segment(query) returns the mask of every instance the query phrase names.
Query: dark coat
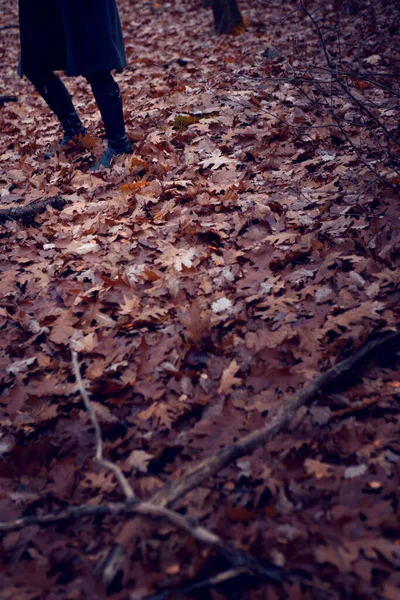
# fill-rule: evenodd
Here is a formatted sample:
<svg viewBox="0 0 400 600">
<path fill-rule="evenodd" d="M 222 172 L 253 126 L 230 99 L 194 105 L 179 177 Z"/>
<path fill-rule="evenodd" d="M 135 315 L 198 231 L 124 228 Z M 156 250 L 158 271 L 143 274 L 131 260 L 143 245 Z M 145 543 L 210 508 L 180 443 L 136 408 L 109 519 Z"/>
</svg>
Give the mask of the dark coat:
<svg viewBox="0 0 400 600">
<path fill-rule="evenodd" d="M 19 8 L 21 47 L 21 58 L 19 68 L 20 75 L 43 69 L 60 70 L 66 71 L 67 75 L 82 75 L 126 67 L 126 59 L 118 10 L 115 0 L 19 0 Z"/>
</svg>

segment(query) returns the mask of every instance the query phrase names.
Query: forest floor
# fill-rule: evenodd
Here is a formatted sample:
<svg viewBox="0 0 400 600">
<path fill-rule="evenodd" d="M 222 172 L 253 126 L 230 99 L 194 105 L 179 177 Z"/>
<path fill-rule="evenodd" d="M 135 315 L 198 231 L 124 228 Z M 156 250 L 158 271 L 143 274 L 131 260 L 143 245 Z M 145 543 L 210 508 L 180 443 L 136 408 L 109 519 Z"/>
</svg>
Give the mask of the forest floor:
<svg viewBox="0 0 400 600">
<path fill-rule="evenodd" d="M 0 107 L 0 210 L 60 195 L 68 202 L 62 210 L 51 208 L 28 223 L 12 219 L 0 224 L 0 521 L 50 512 L 87 502 L 96 505 L 123 499 L 117 481 L 94 462 L 95 437 L 77 385 L 70 350 L 78 353 L 84 383 L 101 427 L 107 456 L 119 465 L 139 498 L 149 499 L 199 461 L 264 425 L 293 393 L 381 333 L 398 330 L 400 313 L 399 85 L 394 73 L 400 61 L 399 3 L 336 3 L 337 13 L 325 2 L 307 2 L 327 43 L 326 55 L 313 20 L 294 2 L 242 2 L 242 10 L 250 25 L 242 35 L 217 37 L 213 30 L 212 13 L 195 2 L 120 1 L 129 67 L 117 76 L 123 93 L 128 131 L 135 143 L 133 157 L 117 159 L 110 172 L 89 174 L 93 154 L 70 148 L 46 162 L 43 153 L 61 137 L 58 124 L 28 82 L 17 78 L 19 40 L 17 28 L 0 30 L 0 93 L 18 97 Z M 251 454 L 238 459 L 175 502 L 174 507 L 266 565 L 273 563 L 291 579 L 277 586 L 261 576 L 243 575 L 216 587 L 211 580 L 200 592 L 172 592 L 170 598 L 306 599 L 399 599 L 400 582 L 400 373 L 393 346 L 298 410 L 289 427 Z M 164 521 L 136 520 L 133 537 L 124 542 L 127 555 L 107 593 L 99 567 L 120 533 L 126 518 L 108 516 L 45 527 L 33 526 L 3 534 L 1 549 L 0 600 L 102 599 L 137 600 L 196 581 L 200 583 L 230 567 L 214 551 Z M 66 80 L 77 107 L 94 140 L 103 137 L 99 114 L 84 78 Z M 0 26 L 17 23 L 16 3 L 0 0 Z"/>
</svg>

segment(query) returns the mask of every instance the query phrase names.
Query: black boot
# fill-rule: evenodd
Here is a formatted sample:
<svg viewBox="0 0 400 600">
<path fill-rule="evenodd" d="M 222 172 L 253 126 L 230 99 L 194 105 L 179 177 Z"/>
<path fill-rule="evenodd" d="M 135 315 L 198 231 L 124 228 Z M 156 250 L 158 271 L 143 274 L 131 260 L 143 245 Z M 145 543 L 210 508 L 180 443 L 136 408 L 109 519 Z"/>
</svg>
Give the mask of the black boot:
<svg viewBox="0 0 400 600">
<path fill-rule="evenodd" d="M 60 78 L 51 72 L 41 73 L 40 71 L 36 73 L 28 74 L 28 77 L 47 104 L 57 117 L 63 127 L 64 133 L 61 143 L 62 147 L 66 145 L 75 138 L 86 135 L 86 130 L 75 110 L 70 94 Z M 45 156 L 46 159 L 54 156 L 55 151 L 49 151 Z"/>
<path fill-rule="evenodd" d="M 87 132 L 75 110 L 67 116 L 63 116 L 60 120 L 61 126 L 62 124 L 64 134 L 59 146 L 67 146 L 71 142 L 75 140 L 79 143 L 79 138 L 85 136 Z M 45 154 L 44 159 L 50 159 L 55 155 L 56 151 L 55 149 L 51 149 Z"/>
<path fill-rule="evenodd" d="M 61 120 L 60 121 L 64 131 L 64 134 L 60 144 L 62 146 L 68 145 L 74 138 L 83 137 L 85 136 L 87 132 L 80 119 L 75 111 L 70 114 Z"/>
<path fill-rule="evenodd" d="M 108 143 L 108 147 L 101 158 L 90 170 L 95 171 L 102 167 L 109 168 L 113 157 L 128 154 L 132 154 L 133 150 L 130 142 L 126 134 L 123 112 L 123 104 L 118 84 L 112 78 L 108 73 L 103 80 L 100 73 L 97 79 L 89 78 L 96 101 L 102 117 Z"/>
</svg>

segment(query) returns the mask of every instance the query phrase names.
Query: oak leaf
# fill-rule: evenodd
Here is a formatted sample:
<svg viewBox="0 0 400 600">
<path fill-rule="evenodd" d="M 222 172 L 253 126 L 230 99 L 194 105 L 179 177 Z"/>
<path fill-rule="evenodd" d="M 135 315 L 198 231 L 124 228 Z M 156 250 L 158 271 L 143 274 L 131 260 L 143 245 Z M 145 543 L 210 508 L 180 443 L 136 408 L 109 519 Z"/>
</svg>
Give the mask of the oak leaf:
<svg viewBox="0 0 400 600">
<path fill-rule="evenodd" d="M 234 386 L 240 386 L 242 383 L 242 379 L 234 376 L 240 370 L 240 366 L 234 359 L 227 368 L 223 371 L 220 382 L 218 390 L 218 394 L 225 395 L 229 394 L 232 390 Z"/>
</svg>

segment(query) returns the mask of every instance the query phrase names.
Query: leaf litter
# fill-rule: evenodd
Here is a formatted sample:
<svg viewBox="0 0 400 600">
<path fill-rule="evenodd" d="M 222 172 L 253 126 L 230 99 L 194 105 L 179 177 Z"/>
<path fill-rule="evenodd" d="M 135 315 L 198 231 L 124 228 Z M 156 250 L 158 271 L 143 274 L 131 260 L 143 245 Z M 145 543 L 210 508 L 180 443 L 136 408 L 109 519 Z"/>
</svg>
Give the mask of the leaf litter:
<svg viewBox="0 0 400 600">
<path fill-rule="evenodd" d="M 125 115 L 135 147 L 133 158 L 117 159 L 110 173 L 88 174 L 90 151 L 100 138 L 99 118 L 83 79 L 67 81 L 89 130 L 83 154 L 72 148 L 45 162 L 43 155 L 59 134 L 58 125 L 29 85 L 17 78 L 18 32 L 12 29 L 1 32 L 2 84 L 20 100 L 0 107 L 2 138 L 0 154 L 1 206 L 8 209 L 59 194 L 69 202 L 62 212 L 48 208 L 32 228 L 12 221 L 1 225 L 0 347 L 0 435 L 1 519 L 60 509 L 70 504 L 121 499 L 115 482 L 93 464 L 94 437 L 72 376 L 70 348 L 80 352 L 84 380 L 102 427 L 107 453 L 120 464 L 138 495 L 147 498 L 194 463 L 260 426 L 286 396 L 357 348 L 372 334 L 399 326 L 399 196 L 377 179 L 347 144 L 328 115 L 322 123 L 311 80 L 304 96 L 290 78 L 297 65 L 292 42 L 296 37 L 307 58 L 320 65 L 320 50 L 311 42 L 310 24 L 298 13 L 277 24 L 288 12 L 279 3 L 246 5 L 250 25 L 242 37 L 215 37 L 210 14 L 195 4 L 131 2 L 120 1 L 129 67 L 117 76 L 125 97 Z M 290 429 L 250 456 L 232 464 L 206 486 L 195 490 L 177 506 L 260 559 L 302 573 L 311 586 L 292 583 L 278 589 L 264 582 L 238 598 L 311 598 L 313 586 L 333 598 L 352 597 L 397 598 L 399 586 L 399 371 L 392 356 L 382 366 L 365 372 L 353 385 L 320 398 L 317 406 L 301 409 Z M 2 599 L 107 597 L 94 575 L 94 568 L 117 537 L 122 524 L 109 518 L 50 529 L 31 529 L 3 536 Z M 141 597 L 212 572 L 213 555 L 164 525 L 150 527 L 143 523 L 130 552 L 121 590 L 114 592 L 115 598 Z M 391 48 L 377 45 L 362 57 L 363 71 L 390 68 Z M 353 122 L 351 137 L 363 136 L 364 147 L 374 156 L 373 135 Z M 16 7 L 2 0 L 1 23 L 17 22 Z M 354 119 L 354 109 L 340 96 L 336 108 L 342 119 Z M 386 92 L 380 87 L 375 98 L 377 112 Z M 273 40 L 280 53 L 264 53 Z M 182 56 L 191 58 L 184 67 L 174 59 Z M 375 161 L 380 175 L 387 168 Z M 211 598 L 226 597 L 211 590 Z M 369 93 L 360 83 L 358 93 Z"/>
</svg>

